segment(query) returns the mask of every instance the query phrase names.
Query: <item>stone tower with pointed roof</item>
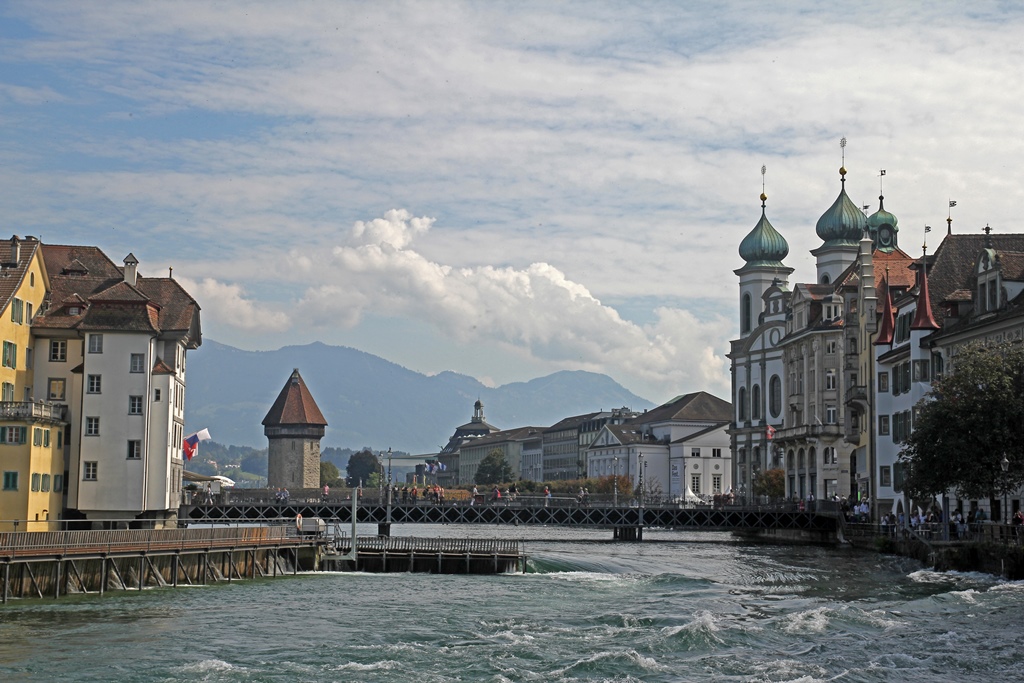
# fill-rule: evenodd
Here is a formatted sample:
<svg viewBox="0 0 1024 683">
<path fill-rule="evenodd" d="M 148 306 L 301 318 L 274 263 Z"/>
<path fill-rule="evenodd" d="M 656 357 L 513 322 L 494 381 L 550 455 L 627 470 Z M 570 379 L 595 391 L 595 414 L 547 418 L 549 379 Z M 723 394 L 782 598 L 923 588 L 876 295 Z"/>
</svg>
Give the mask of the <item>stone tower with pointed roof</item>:
<svg viewBox="0 0 1024 683">
<path fill-rule="evenodd" d="M 327 423 L 300 375 L 299 370 L 295 368 L 270 410 L 262 422 L 265 434 L 269 440 L 268 461 L 268 488 L 307 489 L 320 487 L 320 441 L 324 434 Z"/>
</svg>

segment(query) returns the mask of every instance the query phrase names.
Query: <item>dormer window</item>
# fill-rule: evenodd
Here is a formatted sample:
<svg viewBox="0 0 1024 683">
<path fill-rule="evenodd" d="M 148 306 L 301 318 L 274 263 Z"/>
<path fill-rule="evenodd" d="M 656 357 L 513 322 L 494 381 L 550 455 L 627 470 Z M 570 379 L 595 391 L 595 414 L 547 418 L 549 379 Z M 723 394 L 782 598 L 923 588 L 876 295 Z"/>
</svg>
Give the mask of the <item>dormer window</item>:
<svg viewBox="0 0 1024 683">
<path fill-rule="evenodd" d="M 976 271 L 978 286 L 976 296 L 975 307 L 978 313 L 990 312 L 998 309 L 1000 305 L 1000 291 L 1001 287 L 1000 276 L 1000 271 L 996 264 L 998 260 L 991 249 L 986 249 L 982 253 L 977 263 Z"/>
<path fill-rule="evenodd" d="M 67 308 L 69 316 L 70 315 L 79 315 L 80 313 L 80 307 L 78 306 L 71 306 Z"/>
</svg>

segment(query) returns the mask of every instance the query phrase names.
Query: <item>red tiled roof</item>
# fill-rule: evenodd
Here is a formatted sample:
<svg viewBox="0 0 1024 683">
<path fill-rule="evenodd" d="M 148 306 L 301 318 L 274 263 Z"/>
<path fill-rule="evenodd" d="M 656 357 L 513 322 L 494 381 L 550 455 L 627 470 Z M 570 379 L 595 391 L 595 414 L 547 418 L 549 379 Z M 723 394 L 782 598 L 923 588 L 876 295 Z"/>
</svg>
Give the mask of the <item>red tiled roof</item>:
<svg viewBox="0 0 1024 683">
<path fill-rule="evenodd" d="M 933 315 L 929 291 L 927 270 L 923 268 L 920 271 L 920 285 L 916 309 L 914 318 L 911 324 L 911 329 L 922 330 L 928 329 L 933 330 L 940 328 Z"/>
<path fill-rule="evenodd" d="M 894 334 L 895 318 L 890 287 L 885 281 L 885 297 L 881 314 L 881 324 L 874 342 L 875 345 L 888 345 L 892 343 Z"/>
<path fill-rule="evenodd" d="M 0 240 L 0 263 L 4 264 L 0 278 L 0 311 L 5 310 L 16 292 L 21 285 L 32 259 L 40 243 L 34 238 L 27 237 L 19 240 L 19 258 L 17 264 L 13 262 L 13 246 L 11 240 Z"/>
<path fill-rule="evenodd" d="M 100 278 L 121 278 L 120 270 L 99 248 L 92 246 L 58 245 L 45 244 L 43 250 L 44 263 L 51 278 L 55 276 L 66 275 L 84 270 L 90 276 Z"/>
<path fill-rule="evenodd" d="M 1002 252 L 998 254 L 1000 267 L 1003 279 L 1013 281 L 1017 281 L 1024 280 L 1024 253 L 1014 252 Z"/>
<path fill-rule="evenodd" d="M 945 237 L 935 252 L 929 272 L 929 284 L 933 313 L 937 318 L 941 318 L 942 311 L 937 309 L 941 302 L 955 300 L 950 297 L 960 290 L 974 291 L 975 278 L 974 271 L 976 257 L 986 246 L 986 240 L 990 238 L 992 247 L 999 254 L 1007 252 L 1024 252 L 1024 234 L 998 234 L 984 235 L 952 234 Z"/>
<path fill-rule="evenodd" d="M 268 413 L 262 422 L 263 426 L 292 425 L 320 425 L 327 426 L 327 422 L 320 411 L 296 368 L 291 375 Z"/>
<path fill-rule="evenodd" d="M 87 330 L 118 329 L 151 332 L 165 332 L 192 333 L 191 343 L 197 346 L 201 343 L 198 303 L 172 278 L 145 278 L 138 275 L 134 286 L 125 281 L 122 269 L 116 266 L 97 247 L 57 245 L 42 245 L 43 258 L 50 275 L 51 292 L 50 300 L 62 304 L 48 308 L 33 324 L 40 329 L 78 329 Z M 84 308 L 79 315 L 68 315 L 66 305 L 80 305 Z"/>
<path fill-rule="evenodd" d="M 174 370 L 161 359 L 157 359 L 152 369 L 152 373 L 155 375 L 164 375 L 162 374 L 170 375 L 174 374 Z"/>
</svg>

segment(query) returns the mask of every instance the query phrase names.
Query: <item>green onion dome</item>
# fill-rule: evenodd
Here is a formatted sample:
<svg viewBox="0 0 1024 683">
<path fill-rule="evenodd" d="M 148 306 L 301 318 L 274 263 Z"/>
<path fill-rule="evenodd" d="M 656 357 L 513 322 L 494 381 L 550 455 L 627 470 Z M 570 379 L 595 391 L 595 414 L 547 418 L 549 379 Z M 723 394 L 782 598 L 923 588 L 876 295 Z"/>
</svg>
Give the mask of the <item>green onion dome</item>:
<svg viewBox="0 0 1024 683">
<path fill-rule="evenodd" d="M 765 209 L 767 196 L 762 193 L 762 216 L 750 233 L 743 239 L 739 247 L 739 254 L 749 266 L 762 266 L 783 268 L 782 260 L 788 255 L 789 249 L 787 241 L 774 228 L 766 217 Z"/>
<path fill-rule="evenodd" d="M 840 168 L 842 187 L 841 192 L 833 204 L 818 220 L 816 226 L 816 233 L 824 242 L 823 247 L 840 246 L 857 246 L 862 235 L 867 226 L 866 218 L 862 212 L 852 201 L 845 192 L 845 180 L 846 168 Z"/>
<path fill-rule="evenodd" d="M 895 215 L 885 210 L 883 202 L 884 196 L 879 195 L 879 210 L 867 218 L 870 235 L 875 247 L 885 252 L 890 252 L 897 247 L 898 220 Z"/>
<path fill-rule="evenodd" d="M 866 219 L 870 230 L 873 234 L 877 229 L 883 225 L 887 225 L 895 229 L 897 228 L 898 220 L 895 215 L 885 210 L 883 204 L 884 196 L 879 195 L 879 209 Z"/>
</svg>

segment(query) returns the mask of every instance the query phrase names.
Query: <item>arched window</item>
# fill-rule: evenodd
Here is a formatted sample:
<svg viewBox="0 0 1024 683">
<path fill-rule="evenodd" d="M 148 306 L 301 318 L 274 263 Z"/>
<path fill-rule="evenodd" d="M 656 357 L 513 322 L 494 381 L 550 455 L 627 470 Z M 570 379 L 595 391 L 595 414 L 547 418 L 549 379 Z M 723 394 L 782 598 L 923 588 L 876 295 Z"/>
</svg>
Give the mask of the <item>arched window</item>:
<svg viewBox="0 0 1024 683">
<path fill-rule="evenodd" d="M 802 448 L 798 450 L 797 463 L 798 469 L 803 469 L 805 465 L 805 453 Z"/>
<path fill-rule="evenodd" d="M 761 419 L 761 393 L 759 385 L 754 385 L 752 388 L 751 412 L 752 420 L 757 420 Z"/>
<path fill-rule="evenodd" d="M 820 284 L 826 284 L 824 285 L 830 284 L 830 279 L 829 275 L 826 273 L 822 275 Z"/>
<path fill-rule="evenodd" d="M 789 450 L 787 457 L 787 461 L 789 470 L 793 470 L 795 466 L 795 458 L 793 450 Z"/>
<path fill-rule="evenodd" d="M 810 447 L 808 454 L 808 467 L 811 469 L 816 469 L 816 450 L 814 447 Z"/>
<path fill-rule="evenodd" d="M 745 387 L 740 387 L 737 396 L 737 402 L 738 418 L 741 422 L 747 420 L 746 399 L 746 391 Z"/>
<path fill-rule="evenodd" d="M 778 418 L 780 413 L 782 404 L 781 379 L 776 375 L 770 379 L 769 386 L 769 411 L 772 418 Z"/>
<path fill-rule="evenodd" d="M 756 470 L 760 468 L 761 457 L 760 454 L 760 447 L 754 446 L 752 453 L 752 468 Z"/>
<path fill-rule="evenodd" d="M 741 309 L 741 332 L 746 333 L 750 331 L 751 327 L 752 314 L 751 307 L 751 297 L 749 293 L 745 293 L 742 298 Z"/>
</svg>

